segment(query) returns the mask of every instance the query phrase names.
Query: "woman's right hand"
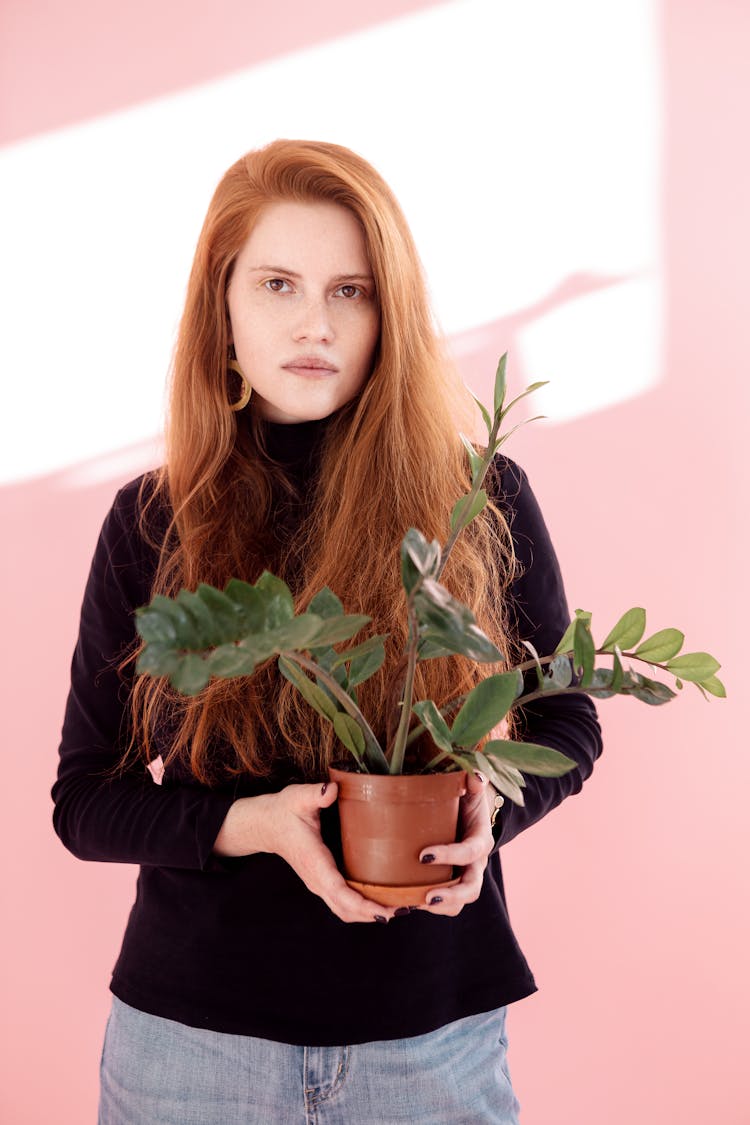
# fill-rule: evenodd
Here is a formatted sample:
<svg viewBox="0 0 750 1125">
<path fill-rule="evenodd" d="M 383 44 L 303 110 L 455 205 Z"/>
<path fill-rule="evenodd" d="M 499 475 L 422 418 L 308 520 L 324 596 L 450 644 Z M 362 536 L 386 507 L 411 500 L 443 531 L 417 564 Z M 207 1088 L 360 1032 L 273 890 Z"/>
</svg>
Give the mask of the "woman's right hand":
<svg viewBox="0 0 750 1125">
<path fill-rule="evenodd" d="M 337 917 L 346 922 L 388 921 L 394 914 L 394 909 L 369 900 L 348 886 L 336 865 L 332 854 L 323 842 L 320 830 L 320 809 L 330 807 L 337 798 L 338 788 L 335 782 L 324 784 L 289 784 L 281 792 L 237 799 L 230 808 L 215 842 L 213 852 L 222 856 L 243 856 L 261 852 L 276 853 L 291 866 L 310 891 L 320 897 Z"/>
</svg>

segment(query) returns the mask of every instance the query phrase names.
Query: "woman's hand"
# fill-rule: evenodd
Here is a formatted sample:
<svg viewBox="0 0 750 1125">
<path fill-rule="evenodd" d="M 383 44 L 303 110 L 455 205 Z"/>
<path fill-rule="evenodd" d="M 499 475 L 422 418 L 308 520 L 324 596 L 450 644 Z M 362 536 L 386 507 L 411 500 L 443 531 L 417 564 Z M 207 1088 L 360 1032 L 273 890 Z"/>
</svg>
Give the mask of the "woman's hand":
<svg viewBox="0 0 750 1125">
<path fill-rule="evenodd" d="M 488 857 L 494 845 L 494 839 L 491 827 L 491 799 L 495 795 L 482 773 L 467 773 L 467 793 L 460 799 L 459 814 L 459 824 L 463 835 L 459 843 L 423 848 L 419 858 L 424 864 L 426 855 L 435 857 L 427 863 L 453 864 L 464 868 L 460 881 L 453 887 L 434 889 L 427 896 L 425 908 L 430 913 L 453 916 L 458 915 L 465 905 L 476 900 L 480 894 Z"/>
<path fill-rule="evenodd" d="M 335 782 L 324 784 L 290 784 L 277 793 L 237 799 L 231 807 L 214 844 L 213 852 L 226 856 L 243 856 L 261 852 L 278 854 L 290 865 L 310 891 L 322 899 L 333 913 L 344 922 L 385 922 L 394 916 L 394 910 L 369 900 L 348 886 L 338 869 L 331 853 L 322 840 L 320 829 L 320 809 L 330 807 L 335 801 L 339 790 Z"/>
</svg>

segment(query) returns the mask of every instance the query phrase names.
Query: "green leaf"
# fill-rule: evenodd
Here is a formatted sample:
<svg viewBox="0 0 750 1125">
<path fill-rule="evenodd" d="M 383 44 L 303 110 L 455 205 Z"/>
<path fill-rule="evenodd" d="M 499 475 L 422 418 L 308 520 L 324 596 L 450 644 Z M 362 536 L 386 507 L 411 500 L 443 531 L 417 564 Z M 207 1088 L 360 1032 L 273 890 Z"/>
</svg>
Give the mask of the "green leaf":
<svg viewBox="0 0 750 1125">
<path fill-rule="evenodd" d="M 590 684 L 594 669 L 596 652 L 589 624 L 591 615 L 577 609 L 573 641 L 575 669 L 580 676 L 580 685 L 584 687 Z"/>
<path fill-rule="evenodd" d="M 333 719 L 334 730 L 341 741 L 360 763 L 365 753 L 365 738 L 363 732 L 354 718 L 343 711 L 337 711 Z"/>
<path fill-rule="evenodd" d="M 488 411 L 481 401 L 470 391 L 471 396 L 479 408 L 485 423 L 489 435 L 493 428 L 493 421 L 490 416 Z"/>
<path fill-rule="evenodd" d="M 233 603 L 238 615 L 239 627 L 243 636 L 264 630 L 265 625 L 265 609 L 263 595 L 250 584 L 233 577 L 224 588 L 224 593 Z"/>
<path fill-rule="evenodd" d="M 545 682 L 545 676 L 538 652 L 534 645 L 530 642 L 526 640 L 522 640 L 522 644 L 531 654 L 534 659 L 538 685 L 542 690 Z"/>
<path fill-rule="evenodd" d="M 619 693 L 622 687 L 624 680 L 624 673 L 619 646 L 616 645 L 613 659 L 613 663 L 611 685 L 611 690 L 615 693 Z"/>
<path fill-rule="evenodd" d="M 329 672 L 340 686 L 347 690 L 349 681 L 345 665 L 334 665 L 339 655 L 337 651 L 331 646 L 315 647 L 310 647 L 309 651 L 316 664 L 324 670 Z"/>
<path fill-rule="evenodd" d="M 648 678 L 637 673 L 631 673 L 630 680 L 626 679 L 621 694 L 630 695 L 642 702 L 652 705 L 661 705 L 668 702 L 676 696 L 675 692 L 666 685 L 658 681 Z"/>
<path fill-rule="evenodd" d="M 576 625 L 576 619 L 574 618 L 567 627 L 555 650 L 555 654 L 572 652 Z"/>
<path fill-rule="evenodd" d="M 492 770 L 491 780 L 494 786 L 505 796 L 518 806 L 524 807 L 523 788 L 525 784 L 522 774 L 512 765 L 507 764 L 495 759 L 489 759 Z"/>
<path fill-rule="evenodd" d="M 210 673 L 205 662 L 197 655 L 189 653 L 181 657 L 177 668 L 170 677 L 170 681 L 175 689 L 183 694 L 192 696 L 197 694 L 208 684 Z"/>
<path fill-rule="evenodd" d="M 381 667 L 385 659 L 385 649 L 381 640 L 379 645 L 370 652 L 357 657 L 351 661 L 349 675 L 349 682 L 352 687 L 365 682 Z"/>
<path fill-rule="evenodd" d="M 514 767 L 488 758 L 480 751 L 475 751 L 472 756 L 476 767 L 482 771 L 495 788 L 505 793 L 518 804 L 523 805 L 523 799 L 522 788 L 525 784 L 523 777 Z"/>
<path fill-rule="evenodd" d="M 310 680 L 303 670 L 291 660 L 281 655 L 278 661 L 279 670 L 298 690 L 308 704 L 324 717 L 333 720 L 338 710 L 336 705 L 327 693 L 317 684 Z"/>
<path fill-rule="evenodd" d="M 517 675 L 514 671 L 489 676 L 473 688 L 455 718 L 451 730 L 451 741 L 459 746 L 471 746 L 475 744 L 500 722 L 507 713 L 516 696 L 517 684 Z"/>
<path fill-rule="evenodd" d="M 138 634 L 148 643 L 177 645 L 177 628 L 170 614 L 164 612 L 163 603 L 170 601 L 160 595 L 156 595 L 150 605 L 137 608 L 135 612 L 135 623 Z"/>
<path fill-rule="evenodd" d="M 335 659 L 331 667 L 334 667 L 362 657 L 375 651 L 379 653 L 383 646 L 383 642 L 388 638 L 389 634 L 377 634 L 358 644 L 335 654 Z"/>
<path fill-rule="evenodd" d="M 451 530 L 454 531 L 457 526 L 464 528 L 487 506 L 488 500 L 487 492 L 481 488 L 477 493 L 469 509 L 461 515 L 463 509 L 469 493 L 463 496 L 457 501 L 452 510 L 450 521 Z"/>
<path fill-rule="evenodd" d="M 684 654 L 666 662 L 666 666 L 669 671 L 678 676 L 683 680 L 702 683 L 713 676 L 722 665 L 710 654 L 702 652 Z"/>
<path fill-rule="evenodd" d="M 567 688 L 571 684 L 573 677 L 573 670 L 569 656 L 565 654 L 557 654 L 549 664 L 549 669 L 548 682 L 552 684 L 556 689 L 563 688 Z"/>
<path fill-rule="evenodd" d="M 703 688 L 712 695 L 721 698 L 726 698 L 726 689 L 723 683 L 718 677 L 714 675 L 700 681 L 699 686 Z"/>
<path fill-rule="evenodd" d="M 501 418 L 504 418 L 515 405 L 520 400 L 543 386 L 548 385 L 549 381 L 547 379 L 542 381 L 538 381 L 530 385 L 522 392 L 511 401 L 508 405 L 503 408 Z"/>
<path fill-rule="evenodd" d="M 652 662 L 661 662 L 675 657 L 680 650 L 684 642 L 684 634 L 676 629 L 667 628 L 659 631 L 641 643 L 634 651 L 634 655 Z"/>
<path fill-rule="evenodd" d="M 205 583 L 200 583 L 195 592 L 198 598 L 210 611 L 221 642 L 227 642 L 231 640 L 238 640 L 242 635 L 242 630 L 240 624 L 240 613 L 231 598 L 216 588 Z M 219 643 L 218 639 L 213 643 Z"/>
<path fill-rule="evenodd" d="M 449 752 L 454 748 L 449 727 L 434 702 L 430 700 L 415 703 L 412 709 L 431 736 L 435 744 L 442 750 Z"/>
<path fill-rule="evenodd" d="M 461 770 L 468 772 L 472 771 L 476 768 L 475 759 L 473 752 L 469 752 L 464 754 L 460 754 L 454 751 L 447 755 L 449 759 L 459 766 Z"/>
<path fill-rule="evenodd" d="M 298 651 L 307 649 L 312 641 L 317 639 L 321 630 L 326 623 L 315 614 L 307 612 L 290 619 L 275 629 L 268 632 L 268 639 L 273 643 L 275 652 L 294 650 Z"/>
<path fill-rule="evenodd" d="M 283 624 L 294 616 L 294 601 L 290 590 L 286 583 L 269 572 L 265 570 L 254 586 L 263 595 L 267 628 L 275 628 Z"/>
<path fill-rule="evenodd" d="M 436 641 L 423 636 L 419 641 L 418 650 L 418 661 L 439 658 L 452 655 L 452 650 L 447 648 Z"/>
<path fill-rule="evenodd" d="M 600 647 L 600 651 L 613 652 L 616 643 L 622 651 L 629 650 L 640 641 L 645 630 L 646 618 L 645 608 L 636 607 L 627 611 L 619 620 L 610 632 Z"/>
<path fill-rule="evenodd" d="M 308 611 L 325 620 L 342 616 L 344 612 L 343 605 L 338 597 L 328 587 L 324 587 L 311 600 Z M 311 645 L 309 651 L 318 663 L 328 671 L 333 671 L 333 665 L 338 655 L 329 643 L 321 645 Z M 336 681 L 343 685 L 348 681 L 345 669 L 337 669 L 335 675 Z"/>
<path fill-rule="evenodd" d="M 496 441 L 493 448 L 493 453 L 497 452 L 517 430 L 535 421 L 544 419 L 546 416 L 540 415 L 525 419 L 514 426 L 508 431 L 502 434 Z"/>
<path fill-rule="evenodd" d="M 431 579 L 424 579 L 414 599 L 414 608 L 424 636 L 436 641 L 451 652 L 461 654 L 480 662 L 497 662 L 503 659 L 502 654 L 477 625 L 473 614 L 470 609 L 451 595 L 445 587 Z"/>
<path fill-rule="evenodd" d="M 162 614 L 171 620 L 176 629 L 177 647 L 181 649 L 194 650 L 199 650 L 205 647 L 202 642 L 202 631 L 197 624 L 195 619 L 188 611 L 184 604 L 179 599 L 165 598 L 158 603 Z"/>
<path fill-rule="evenodd" d="M 492 740 L 483 747 L 484 754 L 508 764 L 528 774 L 546 777 L 560 777 L 578 766 L 576 762 L 558 751 L 538 744 L 505 740 Z"/>
<path fill-rule="evenodd" d="M 400 549 L 402 581 L 407 594 L 418 586 L 421 578 L 434 576 L 439 566 L 441 558 L 440 546 L 437 540 L 428 542 L 422 533 L 416 528 L 409 528 L 403 538 Z"/>
<path fill-rule="evenodd" d="M 262 633 L 253 634 L 240 640 L 237 647 L 247 653 L 249 658 L 257 665 L 262 663 L 279 652 L 276 642 L 276 634 L 270 630 Z"/>
<path fill-rule="evenodd" d="M 370 622 L 371 618 L 366 615 L 352 614 L 336 618 L 331 618 L 321 621 L 315 634 L 311 639 L 316 646 L 335 644 L 349 639 Z"/>
<path fill-rule="evenodd" d="M 611 689 L 611 685 L 613 681 L 613 670 L 605 668 L 598 668 L 594 670 L 591 681 L 587 688 L 587 692 L 593 697 L 599 699 L 604 699 L 609 698 L 619 693 Z"/>
<path fill-rule="evenodd" d="M 481 751 L 477 750 L 472 752 L 472 756 L 475 768 L 483 772 L 489 781 L 497 787 L 500 779 L 495 773 L 495 766 L 491 760 L 486 757 Z"/>
<path fill-rule="evenodd" d="M 206 659 L 205 664 L 211 675 L 223 678 L 232 678 L 236 676 L 249 675 L 255 670 L 256 664 L 252 653 L 245 649 L 239 648 L 235 643 L 228 643 L 215 648 Z"/>
<path fill-rule="evenodd" d="M 198 648 L 204 650 L 217 644 L 234 639 L 234 636 L 224 636 L 213 612 L 197 593 L 183 589 L 178 593 L 176 601 L 189 615 L 193 620 L 198 642 Z"/>
<path fill-rule="evenodd" d="M 507 383 L 506 378 L 507 350 L 499 360 L 496 372 L 494 387 L 494 410 L 495 416 L 502 408 L 505 396 Z"/>
<path fill-rule="evenodd" d="M 172 643 L 149 642 L 136 659 L 136 674 L 149 674 L 157 676 L 164 675 L 172 675 L 176 670 L 180 661 L 180 657 Z"/>
<path fill-rule="evenodd" d="M 472 476 L 472 482 L 476 481 L 477 477 L 482 470 L 484 463 L 483 458 L 477 453 L 475 448 L 466 435 L 460 432 L 459 436 L 468 454 Z"/>
<path fill-rule="evenodd" d="M 327 586 L 321 589 L 312 599 L 307 610 L 324 619 L 335 617 L 344 614 L 344 608 L 342 603 L 335 593 Z"/>
</svg>

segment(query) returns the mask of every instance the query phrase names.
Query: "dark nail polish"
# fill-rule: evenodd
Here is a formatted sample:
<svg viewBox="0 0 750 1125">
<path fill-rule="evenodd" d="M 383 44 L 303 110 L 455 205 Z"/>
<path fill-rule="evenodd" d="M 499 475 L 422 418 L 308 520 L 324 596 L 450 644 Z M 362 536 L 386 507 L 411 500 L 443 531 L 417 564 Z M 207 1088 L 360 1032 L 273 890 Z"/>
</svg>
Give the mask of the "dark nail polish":
<svg viewBox="0 0 750 1125">
<path fill-rule="evenodd" d="M 435 896 L 430 900 L 428 905 L 432 906 L 433 905 L 437 905 L 443 902 L 443 898 L 439 896 Z"/>
<path fill-rule="evenodd" d="M 378 915 L 374 915 L 374 918 L 377 922 L 382 923 L 387 923 L 387 918 L 381 915 L 377 914 Z"/>
<path fill-rule="evenodd" d="M 321 792 L 321 796 L 325 794 L 327 790 L 328 786 L 327 782 L 322 785 Z"/>
<path fill-rule="evenodd" d="M 435 854 L 429 853 L 421 857 L 420 862 L 424 864 L 432 863 L 435 859 Z"/>
<path fill-rule="evenodd" d="M 402 906 L 397 908 L 394 912 L 394 916 L 404 916 L 410 914 L 410 908 L 406 906 Z"/>
</svg>

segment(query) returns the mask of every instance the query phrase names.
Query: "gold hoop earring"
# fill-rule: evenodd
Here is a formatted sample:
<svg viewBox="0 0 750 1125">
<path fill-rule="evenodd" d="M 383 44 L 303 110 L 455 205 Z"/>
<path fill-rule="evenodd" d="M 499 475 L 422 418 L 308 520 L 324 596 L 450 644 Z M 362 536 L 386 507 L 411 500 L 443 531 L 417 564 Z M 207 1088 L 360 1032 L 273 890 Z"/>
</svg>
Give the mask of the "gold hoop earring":
<svg viewBox="0 0 750 1125">
<path fill-rule="evenodd" d="M 250 384 L 236 359 L 229 359 L 227 362 L 227 368 L 239 375 L 242 385 L 242 390 L 240 398 L 234 403 L 230 404 L 230 410 L 236 412 L 244 409 L 248 404 L 251 398 L 252 392 L 252 388 Z"/>
</svg>

